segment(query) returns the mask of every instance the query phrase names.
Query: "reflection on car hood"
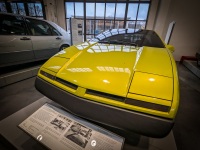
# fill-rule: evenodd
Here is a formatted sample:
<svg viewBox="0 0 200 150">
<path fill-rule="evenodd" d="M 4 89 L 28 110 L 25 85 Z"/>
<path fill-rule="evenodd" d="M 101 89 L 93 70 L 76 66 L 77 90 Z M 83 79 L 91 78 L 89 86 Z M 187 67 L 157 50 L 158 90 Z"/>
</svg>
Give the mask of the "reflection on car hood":
<svg viewBox="0 0 200 150">
<path fill-rule="evenodd" d="M 97 44 L 85 46 L 79 50 L 80 44 L 76 51 L 74 49 L 74 54 L 66 64 L 60 70 L 57 74 L 57 77 L 75 84 L 85 88 L 121 96 L 126 96 L 133 76 L 135 71 L 137 71 L 155 74 L 171 77 L 172 73 L 170 63 L 170 59 L 168 53 L 165 49 L 157 48 L 151 48 L 145 47 L 137 48 L 132 46 L 102 44 L 95 43 Z M 62 54 L 62 57 L 66 55 L 67 58 L 67 54 Z M 162 68 L 166 68 L 166 70 L 164 72 Z"/>
</svg>

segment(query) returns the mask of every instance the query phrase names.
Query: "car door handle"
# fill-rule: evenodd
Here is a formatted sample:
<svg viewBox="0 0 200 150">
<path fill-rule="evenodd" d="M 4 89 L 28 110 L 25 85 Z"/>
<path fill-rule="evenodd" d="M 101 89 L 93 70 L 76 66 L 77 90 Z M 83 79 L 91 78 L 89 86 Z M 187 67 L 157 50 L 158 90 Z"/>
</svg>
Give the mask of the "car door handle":
<svg viewBox="0 0 200 150">
<path fill-rule="evenodd" d="M 61 38 L 60 37 L 56 37 L 57 40 L 61 40 Z"/>
<path fill-rule="evenodd" d="M 31 40 L 31 39 L 27 37 L 24 37 L 20 38 L 20 40 Z"/>
</svg>

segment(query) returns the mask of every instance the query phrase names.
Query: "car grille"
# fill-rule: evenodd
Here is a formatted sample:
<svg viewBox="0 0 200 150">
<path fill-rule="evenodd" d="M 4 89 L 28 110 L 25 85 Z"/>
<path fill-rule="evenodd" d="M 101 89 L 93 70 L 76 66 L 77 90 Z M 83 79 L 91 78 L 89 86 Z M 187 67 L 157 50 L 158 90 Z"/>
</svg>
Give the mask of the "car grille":
<svg viewBox="0 0 200 150">
<path fill-rule="evenodd" d="M 52 75 L 48 73 L 43 71 L 42 69 L 40 72 L 40 74 L 41 74 L 48 78 L 49 78 L 53 80 L 55 79 L 55 76 Z"/>
<path fill-rule="evenodd" d="M 75 90 L 79 87 L 78 86 L 74 84 L 59 78 L 56 78 L 56 81 L 62 84 L 63 84 L 68 87 Z"/>
<path fill-rule="evenodd" d="M 127 98 L 125 101 L 126 104 L 130 104 L 136 106 L 143 107 L 149 109 L 157 110 L 160 111 L 167 112 L 171 109 L 170 108 L 169 106 L 166 106 L 158 104 L 151 103 L 138 100 L 131 99 Z"/>
<path fill-rule="evenodd" d="M 101 92 L 87 89 L 86 92 L 86 94 L 92 95 L 105 98 L 108 99 L 114 100 L 122 102 L 124 102 L 125 98 L 123 97 L 114 95 Z"/>
<path fill-rule="evenodd" d="M 170 106 L 167 106 L 153 103 L 137 100 L 132 99 L 119 96 L 111 94 L 101 92 L 93 90 L 87 89 L 86 92 L 86 94 L 95 96 L 108 99 L 109 100 L 113 100 L 126 103 L 127 104 L 144 108 L 160 111 L 164 112 L 168 112 L 170 110 Z M 40 73 L 50 79 L 55 80 L 60 83 L 74 90 L 77 90 L 78 86 L 74 84 L 64 80 L 56 77 L 48 73 L 41 70 Z"/>
</svg>

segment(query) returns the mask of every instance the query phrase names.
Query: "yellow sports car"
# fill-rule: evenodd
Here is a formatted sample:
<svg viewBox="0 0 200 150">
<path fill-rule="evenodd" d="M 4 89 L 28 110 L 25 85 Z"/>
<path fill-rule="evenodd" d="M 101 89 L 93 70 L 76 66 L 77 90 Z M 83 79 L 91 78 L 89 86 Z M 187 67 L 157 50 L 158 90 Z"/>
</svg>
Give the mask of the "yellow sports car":
<svg viewBox="0 0 200 150">
<path fill-rule="evenodd" d="M 61 51 L 52 57 L 40 68 L 35 84 L 36 88 L 43 94 L 64 107 L 69 111 L 81 117 L 112 127 L 153 137 L 164 137 L 169 133 L 173 126 L 175 117 L 179 103 L 179 85 L 176 64 L 172 55 L 174 50 L 173 46 L 165 44 L 154 31 L 148 30 L 140 30 L 136 31 L 129 29 L 114 29 L 103 32 L 89 41 L 85 42 L 81 44 L 72 46 Z"/>
</svg>

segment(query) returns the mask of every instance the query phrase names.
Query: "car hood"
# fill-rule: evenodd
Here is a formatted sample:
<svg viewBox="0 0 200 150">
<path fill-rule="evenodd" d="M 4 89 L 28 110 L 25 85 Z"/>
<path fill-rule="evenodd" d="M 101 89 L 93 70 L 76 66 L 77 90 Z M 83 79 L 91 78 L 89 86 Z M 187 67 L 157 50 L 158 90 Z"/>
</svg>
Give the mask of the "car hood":
<svg viewBox="0 0 200 150">
<path fill-rule="evenodd" d="M 135 71 L 148 73 L 171 77 L 172 75 L 171 67 L 170 58 L 167 51 L 165 49 L 157 48 L 152 48 L 146 47 L 136 48 L 133 46 L 111 45 L 105 44 L 98 44 L 98 43 L 90 46 L 86 46 L 81 50 L 77 48 L 76 54 L 70 57 L 69 61 L 59 70 L 56 76 L 61 79 L 65 80 L 72 83 L 84 88 L 120 96 L 126 97 Z M 167 69 L 169 71 L 163 71 L 163 67 Z M 67 54 L 65 58 L 68 58 Z M 60 55 L 56 57 L 61 57 Z M 159 58 L 162 57 L 162 59 Z"/>
</svg>

